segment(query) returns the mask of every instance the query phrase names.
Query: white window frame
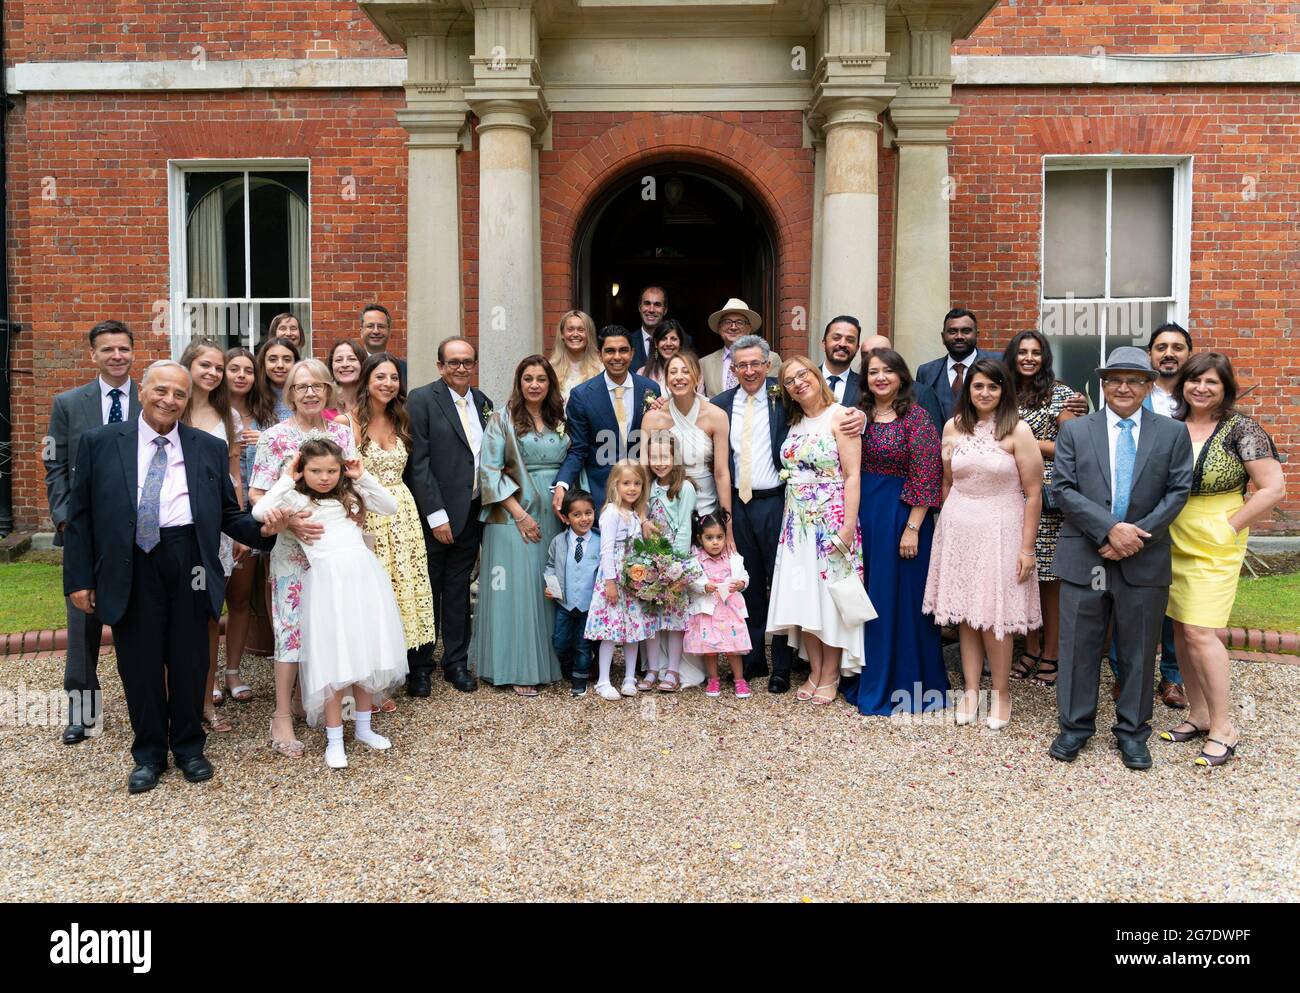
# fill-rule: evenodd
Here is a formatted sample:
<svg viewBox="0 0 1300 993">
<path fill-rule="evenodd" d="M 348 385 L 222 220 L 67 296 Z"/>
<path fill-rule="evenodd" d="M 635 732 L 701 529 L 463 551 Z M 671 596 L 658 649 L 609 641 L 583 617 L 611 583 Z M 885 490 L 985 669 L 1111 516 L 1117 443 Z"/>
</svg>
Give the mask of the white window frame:
<svg viewBox="0 0 1300 993">
<path fill-rule="evenodd" d="M 1046 306 L 1063 302 L 1065 298 L 1045 298 L 1044 293 L 1046 239 L 1046 180 L 1049 171 L 1106 170 L 1106 221 L 1105 298 L 1069 298 L 1071 303 L 1107 305 L 1130 300 L 1163 300 L 1167 298 L 1110 298 L 1111 194 L 1113 171 L 1119 169 L 1173 168 L 1172 249 L 1171 289 L 1173 295 L 1166 319 L 1188 327 L 1190 304 L 1190 270 L 1192 227 L 1193 155 L 1126 155 L 1098 154 L 1094 155 L 1045 155 L 1042 159 L 1039 276 L 1039 327 Z M 1098 348 L 1100 363 L 1104 364 L 1108 329 L 1098 328 Z M 1102 320 L 1106 321 L 1106 310 L 1101 306 Z"/>
<path fill-rule="evenodd" d="M 245 174 L 244 219 L 245 279 L 251 278 L 249 215 L 248 174 L 252 172 L 306 172 L 309 191 L 311 187 L 310 160 L 301 158 L 198 159 L 168 160 L 168 192 L 170 283 L 171 290 L 167 307 L 172 356 L 178 358 L 191 339 L 184 309 L 190 304 L 239 302 L 248 305 L 248 322 L 245 333 L 253 344 L 260 329 L 254 326 L 252 304 L 280 302 L 311 304 L 311 298 L 268 298 L 234 297 L 218 299 L 186 297 L 181 288 L 188 290 L 188 243 L 186 227 L 186 176 L 191 173 L 226 172 L 241 172 Z M 308 286 L 311 287 L 311 202 L 308 198 Z M 306 343 L 310 348 L 309 328 L 304 328 Z"/>
</svg>

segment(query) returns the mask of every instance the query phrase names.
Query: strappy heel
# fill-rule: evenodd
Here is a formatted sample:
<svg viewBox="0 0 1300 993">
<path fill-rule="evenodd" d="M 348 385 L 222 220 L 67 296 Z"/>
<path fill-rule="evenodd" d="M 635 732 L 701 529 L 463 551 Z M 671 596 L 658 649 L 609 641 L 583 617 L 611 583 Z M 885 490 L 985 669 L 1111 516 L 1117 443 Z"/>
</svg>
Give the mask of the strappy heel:
<svg viewBox="0 0 1300 993">
<path fill-rule="evenodd" d="M 1230 745 L 1218 739 L 1207 738 L 1207 742 L 1218 744 L 1225 748 L 1225 752 L 1221 755 L 1211 755 L 1202 750 L 1199 756 L 1195 759 L 1194 764 L 1203 767 L 1217 767 L 1226 764 L 1234 755 L 1237 744 Z"/>
<path fill-rule="evenodd" d="M 1020 658 L 1011 669 L 1010 677 L 1019 680 L 1030 679 L 1037 671 L 1042 661 L 1041 656 L 1032 654 L 1026 651 L 1021 653 Z M 1025 660 L 1033 660 L 1027 664 Z"/>
<path fill-rule="evenodd" d="M 271 719 L 270 744 L 272 751 L 290 758 L 301 758 L 305 750 L 303 743 L 291 735 L 289 739 L 276 739 L 274 731 L 274 719 L 289 719 L 292 728 L 292 714 L 273 714 Z"/>
<path fill-rule="evenodd" d="M 834 703 L 838 693 L 839 680 L 829 684 L 824 684 L 816 687 L 816 691 L 810 701 L 815 706 L 828 706 Z M 831 688 L 833 691 L 830 698 L 825 698 L 820 695 L 821 689 Z"/>
<path fill-rule="evenodd" d="M 1189 720 L 1185 720 L 1175 727 L 1160 732 L 1160 739 L 1167 742 L 1176 743 L 1181 743 L 1194 740 L 1208 735 L 1210 729 L 1199 727 Z M 1192 726 L 1192 731 L 1183 731 L 1177 730 L 1185 724 Z"/>
<path fill-rule="evenodd" d="M 1031 682 L 1037 685 L 1050 688 L 1056 685 L 1059 661 L 1055 659 L 1041 659 L 1032 675 Z M 1050 679 L 1042 678 L 1049 675 Z"/>
</svg>

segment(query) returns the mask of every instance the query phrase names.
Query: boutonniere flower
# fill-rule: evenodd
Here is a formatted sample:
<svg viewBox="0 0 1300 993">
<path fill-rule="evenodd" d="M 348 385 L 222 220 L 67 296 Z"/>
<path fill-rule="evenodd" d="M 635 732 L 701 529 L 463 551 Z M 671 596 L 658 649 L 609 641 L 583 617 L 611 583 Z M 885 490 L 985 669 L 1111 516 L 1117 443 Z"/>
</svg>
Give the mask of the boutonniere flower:
<svg viewBox="0 0 1300 993">
<path fill-rule="evenodd" d="M 773 400 L 780 400 L 782 394 L 780 384 L 774 384 L 768 388 L 768 396 Z"/>
<path fill-rule="evenodd" d="M 494 412 L 494 410 L 489 400 L 485 402 L 482 409 L 481 419 L 484 427 Z"/>
<path fill-rule="evenodd" d="M 555 433 L 562 438 L 565 436 L 567 428 L 565 421 L 560 421 L 555 428 Z"/>
<path fill-rule="evenodd" d="M 778 473 L 779 477 L 782 481 L 788 481 L 791 476 L 790 470 L 782 468 Z"/>
<path fill-rule="evenodd" d="M 643 411 L 648 411 L 657 401 L 658 397 L 654 393 L 647 391 L 643 398 Z"/>
</svg>

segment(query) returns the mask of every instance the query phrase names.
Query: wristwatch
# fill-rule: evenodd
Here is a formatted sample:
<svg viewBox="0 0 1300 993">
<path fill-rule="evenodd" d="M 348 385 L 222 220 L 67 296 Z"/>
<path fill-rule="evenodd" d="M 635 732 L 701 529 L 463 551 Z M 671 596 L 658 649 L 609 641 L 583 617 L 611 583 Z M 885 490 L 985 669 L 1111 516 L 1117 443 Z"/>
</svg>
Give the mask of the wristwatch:
<svg viewBox="0 0 1300 993">
<path fill-rule="evenodd" d="M 908 530 L 919 532 L 919 526 L 910 522 L 905 525 Z"/>
</svg>

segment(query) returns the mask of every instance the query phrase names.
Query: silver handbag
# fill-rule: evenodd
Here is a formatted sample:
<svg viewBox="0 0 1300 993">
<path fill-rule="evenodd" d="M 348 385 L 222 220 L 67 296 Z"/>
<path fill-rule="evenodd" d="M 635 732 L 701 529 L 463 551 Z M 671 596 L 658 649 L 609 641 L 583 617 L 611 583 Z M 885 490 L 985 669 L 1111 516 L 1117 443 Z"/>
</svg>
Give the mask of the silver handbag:
<svg viewBox="0 0 1300 993">
<path fill-rule="evenodd" d="M 850 564 L 850 570 L 846 576 L 829 584 L 829 591 L 844 624 L 850 627 L 863 624 L 875 618 L 879 615 L 873 606 L 861 580 L 852 566 L 852 558 L 850 550 L 844 543 L 838 534 L 832 533 L 831 540 L 836 549 Z"/>
</svg>

